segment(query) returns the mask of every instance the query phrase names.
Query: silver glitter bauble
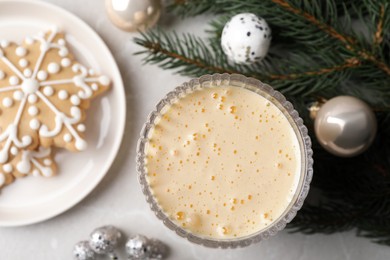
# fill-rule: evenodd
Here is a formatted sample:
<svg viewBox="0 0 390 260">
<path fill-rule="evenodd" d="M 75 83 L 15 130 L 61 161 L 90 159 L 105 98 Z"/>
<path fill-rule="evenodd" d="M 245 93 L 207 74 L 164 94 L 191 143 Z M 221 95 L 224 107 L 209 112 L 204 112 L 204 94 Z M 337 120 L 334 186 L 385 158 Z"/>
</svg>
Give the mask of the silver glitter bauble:
<svg viewBox="0 0 390 260">
<path fill-rule="evenodd" d="M 88 241 L 79 241 L 74 247 L 73 253 L 74 257 L 74 259 L 79 260 L 91 260 L 95 259 L 95 253 L 90 246 Z"/>
<path fill-rule="evenodd" d="M 153 26 L 158 20 L 160 16 L 161 10 L 161 0 L 106 0 L 106 9 L 109 17 L 115 26 L 123 30 L 133 32 L 139 30 L 145 30 Z"/>
<path fill-rule="evenodd" d="M 113 226 L 104 226 L 96 229 L 91 233 L 89 243 L 91 247 L 96 253 L 101 254 L 108 254 L 113 252 L 121 237 L 121 233 L 118 229 Z"/>
<path fill-rule="evenodd" d="M 165 244 L 160 241 L 156 239 L 150 239 L 148 245 L 149 258 L 152 259 L 164 259 L 168 254 L 168 248 Z"/>
<path fill-rule="evenodd" d="M 315 131 L 318 141 L 326 150 L 335 155 L 343 157 L 351 157 L 359 154 L 366 150 L 370 146 L 374 139 L 376 134 L 377 126 L 375 115 L 369 106 L 362 101 L 354 97 L 348 96 L 338 96 L 327 101 L 319 110 L 315 118 Z"/>
<path fill-rule="evenodd" d="M 148 239 L 147 237 L 140 235 L 136 235 L 130 238 L 129 238 L 126 244 L 126 249 L 129 259 L 134 260 L 141 260 L 146 259 L 155 260 L 164 259 L 168 254 L 168 248 L 165 244 L 160 241 L 156 239 Z"/>
<path fill-rule="evenodd" d="M 134 236 L 129 238 L 126 244 L 126 251 L 129 257 L 129 259 L 148 259 L 149 256 L 148 247 L 149 240 L 144 236 L 140 235 L 136 235 Z"/>
</svg>

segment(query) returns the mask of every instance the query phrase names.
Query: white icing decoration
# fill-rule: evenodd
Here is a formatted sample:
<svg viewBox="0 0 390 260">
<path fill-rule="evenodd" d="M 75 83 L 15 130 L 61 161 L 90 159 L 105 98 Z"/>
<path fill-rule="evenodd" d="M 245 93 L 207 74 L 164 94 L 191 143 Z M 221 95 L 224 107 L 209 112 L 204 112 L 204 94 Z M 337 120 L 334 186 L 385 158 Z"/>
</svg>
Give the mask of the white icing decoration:
<svg viewBox="0 0 390 260">
<path fill-rule="evenodd" d="M 28 174 L 30 171 L 34 176 L 38 176 L 41 174 L 46 177 L 52 176 L 53 175 L 53 171 L 51 168 L 44 165 L 39 161 L 36 159 L 41 159 L 48 160 L 44 158 L 49 156 L 51 152 L 51 148 L 47 148 L 39 147 L 38 151 L 23 150 L 21 158 L 16 167 L 17 167 L 18 171 L 23 174 Z"/>
<path fill-rule="evenodd" d="M 98 89 L 98 85 L 95 83 L 94 82 L 91 86 L 92 90 L 97 91 Z"/>
<path fill-rule="evenodd" d="M 11 98 L 7 97 L 5 97 L 2 102 L 3 106 L 7 108 L 11 107 L 13 104 L 13 100 Z"/>
<path fill-rule="evenodd" d="M 36 103 L 38 99 L 36 95 L 34 94 L 30 94 L 28 97 L 28 101 L 31 105 L 32 104 Z"/>
<path fill-rule="evenodd" d="M 106 76 L 103 75 L 99 77 L 99 83 L 104 86 L 108 86 L 110 83 L 110 79 Z"/>
<path fill-rule="evenodd" d="M 75 147 L 80 151 L 82 151 L 86 149 L 87 148 L 87 144 L 84 140 L 80 139 L 78 139 L 77 141 L 76 139 Z"/>
<path fill-rule="evenodd" d="M 34 39 L 33 38 L 28 36 L 28 37 L 25 38 L 25 40 L 26 44 L 30 45 L 34 43 Z"/>
<path fill-rule="evenodd" d="M 72 138 L 72 136 L 71 135 L 67 133 L 67 135 L 66 133 L 63 137 L 63 140 L 68 143 L 71 142 Z"/>
<path fill-rule="evenodd" d="M 3 48 L 7 48 L 9 45 L 10 44 L 9 41 L 5 40 L 2 40 L 0 44 L 1 47 Z"/>
<path fill-rule="evenodd" d="M 13 155 L 17 155 L 18 153 L 18 149 L 14 146 L 12 146 L 10 150 L 11 154 Z"/>
<path fill-rule="evenodd" d="M 95 75 L 95 73 L 94 69 L 89 69 L 88 72 L 90 76 L 91 76 Z"/>
<path fill-rule="evenodd" d="M 47 86 L 45 87 L 44 87 L 43 91 L 44 95 L 48 96 L 52 96 L 54 94 L 54 90 L 51 86 Z"/>
<path fill-rule="evenodd" d="M 69 96 L 68 92 L 65 90 L 60 90 L 58 93 L 58 98 L 62 100 L 64 100 L 68 98 Z"/>
<path fill-rule="evenodd" d="M 39 170 L 35 169 L 32 171 L 32 175 L 35 177 L 39 177 L 40 175 Z"/>
<path fill-rule="evenodd" d="M 58 51 L 60 52 L 58 52 L 61 57 L 64 57 L 68 55 L 69 53 L 68 49 L 67 48 L 63 48 Z"/>
<path fill-rule="evenodd" d="M 20 47 L 17 47 L 15 51 L 16 55 L 20 57 L 24 57 L 27 53 L 27 51 L 24 47 L 18 46 Z"/>
<path fill-rule="evenodd" d="M 26 59 L 20 59 L 19 61 L 19 65 L 23 68 L 27 67 L 29 63 Z"/>
<path fill-rule="evenodd" d="M 76 150 L 84 150 L 88 146 L 75 129 L 81 120 L 81 110 L 76 106 L 70 107 L 70 115 L 64 113 L 57 108 L 45 95 L 50 95 L 54 94 L 54 86 L 59 87 L 58 91 L 58 97 L 68 99 L 70 95 L 68 92 L 59 92 L 62 90 L 60 85 L 67 84 L 72 84 L 80 89 L 77 93 L 81 96 L 73 95 L 71 102 L 73 104 L 81 104 L 80 98 L 86 99 L 92 96 L 93 92 L 90 84 L 102 82 L 106 84 L 110 80 L 106 77 L 89 77 L 88 72 L 93 73 L 80 64 L 72 65 L 72 61 L 67 57 L 63 57 L 59 63 L 51 62 L 45 69 L 41 67 L 48 51 L 52 49 L 58 49 L 58 56 L 68 56 L 69 52 L 65 45 L 65 40 L 52 42 L 57 34 L 57 28 L 49 33 L 42 33 L 32 38 L 26 38 L 26 44 L 33 44 L 36 40 L 40 45 L 40 52 L 36 61 L 34 61 L 34 68 L 27 68 L 29 65 L 22 59 L 18 61 L 21 67 L 26 66 L 24 71 L 20 71 L 8 58 L 4 56 L 4 52 L 0 48 L 0 60 L 11 72 L 9 76 L 10 86 L 0 87 L 0 92 L 13 91 L 13 98 L 18 101 L 18 110 L 13 120 L 0 134 L 0 141 L 2 145 L 0 151 L 0 163 L 5 163 L 9 158 L 9 152 L 12 150 L 23 151 L 23 159 L 18 168 L 24 173 L 30 165 L 30 171 L 39 170 L 42 175 L 49 176 L 53 174 L 52 169 L 40 165 L 39 161 L 34 162 L 35 151 L 31 151 L 23 149 L 32 144 L 32 137 L 28 135 L 21 136 L 18 132 L 20 122 L 26 119 L 22 118 L 27 102 L 31 104 L 38 102 L 45 104 L 54 114 L 54 125 L 51 129 L 43 122 L 39 122 L 36 118 L 32 118 L 29 123 L 32 128 L 39 128 L 39 137 L 54 137 L 60 134 L 65 127 L 74 142 Z M 71 77 L 58 80 L 46 81 L 48 77 L 47 73 L 59 73 L 62 67 L 71 67 L 75 74 Z M 24 56 L 28 54 L 27 50 L 21 46 L 14 52 L 20 56 Z M 14 100 L 3 98 L 2 103 L 9 106 Z M 8 46 L 8 42 L 4 41 L 0 41 L 1 46 Z M 40 111 L 33 111 L 29 108 L 29 114 L 34 114 Z M 77 128 L 83 130 L 81 126 Z M 31 167 L 32 163 L 36 167 Z"/>
<path fill-rule="evenodd" d="M 30 161 L 26 160 L 21 160 L 21 161 L 17 163 L 16 167 L 18 171 L 22 174 L 28 174 L 31 169 L 31 165 Z"/>
<path fill-rule="evenodd" d="M 28 78 L 32 76 L 32 70 L 28 68 L 26 68 L 23 72 L 24 76 Z"/>
<path fill-rule="evenodd" d="M 6 75 L 5 75 L 4 71 L 0 70 L 0 80 L 3 80 L 4 79 Z"/>
<path fill-rule="evenodd" d="M 76 106 L 80 104 L 80 98 L 78 96 L 74 95 L 72 95 L 70 99 L 71 103 Z"/>
<path fill-rule="evenodd" d="M 13 98 L 17 101 L 21 101 L 23 99 L 24 95 L 24 93 L 22 91 L 18 90 L 13 93 Z"/>
<path fill-rule="evenodd" d="M 80 132 L 85 132 L 86 128 L 87 127 L 83 124 L 79 124 L 77 127 L 77 130 Z"/>
<path fill-rule="evenodd" d="M 43 164 L 44 162 L 44 165 L 48 166 L 52 165 L 52 160 L 48 159 L 44 159 Z"/>
<path fill-rule="evenodd" d="M 0 187 L 2 187 L 5 183 L 6 180 L 4 174 L 2 173 L 0 173 Z"/>
<path fill-rule="evenodd" d="M 58 44 L 63 46 L 64 44 L 65 46 L 65 40 L 63 39 L 59 39 L 57 42 Z"/>
<path fill-rule="evenodd" d="M 2 168 L 3 168 L 3 171 L 7 173 L 11 173 L 13 170 L 13 166 L 11 164 L 7 163 L 8 164 L 4 164 Z"/>
<path fill-rule="evenodd" d="M 56 63 L 53 62 L 49 64 L 47 68 L 48 72 L 52 74 L 55 74 L 59 72 L 60 70 L 60 66 Z"/>
<path fill-rule="evenodd" d="M 69 67 L 71 64 L 71 62 L 69 58 L 63 58 L 61 61 L 61 65 L 64 67 Z"/>
<path fill-rule="evenodd" d="M 30 106 L 28 109 L 28 111 L 29 115 L 34 116 L 38 115 L 39 111 L 37 107 L 35 106 Z"/>
<path fill-rule="evenodd" d="M 25 79 L 22 84 L 21 87 L 24 93 L 28 94 L 32 94 L 38 91 L 39 87 L 39 82 L 37 80 L 31 79 Z"/>
<path fill-rule="evenodd" d="M 31 129 L 35 130 L 39 129 L 40 125 L 40 122 L 35 118 L 31 120 L 30 121 L 29 125 Z"/>
<path fill-rule="evenodd" d="M 42 81 L 47 79 L 48 75 L 46 71 L 40 70 L 37 74 L 37 79 Z"/>
<path fill-rule="evenodd" d="M 19 78 L 16 76 L 11 76 L 9 79 L 9 81 L 10 85 L 14 86 L 18 84 L 19 84 Z"/>
<path fill-rule="evenodd" d="M 0 135 L 0 142 L 6 140 L 1 150 L 0 151 L 0 163 L 5 163 L 8 159 L 9 158 L 8 151 L 10 150 L 11 144 L 13 144 L 17 147 L 20 148 L 24 148 L 31 144 L 32 140 L 32 137 L 27 135 L 23 136 L 21 140 L 19 140 L 17 132 L 18 130 L 18 125 L 21 119 L 21 116 L 26 104 L 27 98 L 25 97 L 21 102 L 17 112 L 14 118 L 14 120 Z"/>
</svg>

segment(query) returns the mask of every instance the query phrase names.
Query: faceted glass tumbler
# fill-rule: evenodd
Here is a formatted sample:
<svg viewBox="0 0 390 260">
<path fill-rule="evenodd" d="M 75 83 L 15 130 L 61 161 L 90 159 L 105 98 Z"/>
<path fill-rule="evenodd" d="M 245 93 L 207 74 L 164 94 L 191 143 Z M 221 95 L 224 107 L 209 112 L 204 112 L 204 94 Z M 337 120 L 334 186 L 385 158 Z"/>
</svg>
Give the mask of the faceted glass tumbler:
<svg viewBox="0 0 390 260">
<path fill-rule="evenodd" d="M 140 137 L 137 147 L 137 168 L 139 180 L 146 199 L 152 210 L 161 221 L 170 229 L 174 231 L 180 236 L 194 243 L 214 248 L 229 248 L 244 247 L 268 238 L 284 228 L 296 215 L 298 210 L 301 208 L 308 193 L 313 173 L 313 164 L 311 142 L 307 129 L 304 124 L 298 113 L 280 92 L 254 78 L 249 78 L 242 75 L 234 74 L 216 74 L 212 75 L 205 75 L 185 83 L 168 93 L 156 106 L 149 116 L 141 131 Z M 288 206 L 278 219 L 274 220 L 269 226 L 250 235 L 242 237 L 221 239 L 217 238 L 204 237 L 200 235 L 194 234 L 173 222 L 161 208 L 153 195 L 146 178 L 147 173 L 146 162 L 146 146 L 149 140 L 151 130 L 154 126 L 156 121 L 161 115 L 164 108 L 174 103 L 179 99 L 194 91 L 202 88 L 217 87 L 229 87 L 227 86 L 240 87 L 252 91 L 262 96 L 279 108 L 281 112 L 285 115 L 293 129 L 299 142 L 301 159 L 301 171 L 298 186 L 293 198 Z"/>
</svg>

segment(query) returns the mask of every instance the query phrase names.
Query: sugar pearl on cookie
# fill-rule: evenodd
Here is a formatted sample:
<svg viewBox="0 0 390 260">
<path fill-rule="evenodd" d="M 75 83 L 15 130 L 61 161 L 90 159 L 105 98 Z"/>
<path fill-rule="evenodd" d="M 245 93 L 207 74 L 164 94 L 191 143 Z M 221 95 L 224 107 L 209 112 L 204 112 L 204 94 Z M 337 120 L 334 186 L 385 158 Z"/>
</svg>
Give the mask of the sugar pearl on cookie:
<svg viewBox="0 0 390 260">
<path fill-rule="evenodd" d="M 4 98 L 2 102 L 3 106 L 8 108 L 12 106 L 13 104 L 13 100 L 11 98 L 7 97 L 5 98 Z"/>
<path fill-rule="evenodd" d="M 11 173 L 13 169 L 13 166 L 12 165 L 8 163 L 9 164 L 4 164 L 2 168 L 3 168 L 3 171 L 7 173 Z"/>
<path fill-rule="evenodd" d="M 9 45 L 10 44 L 9 41 L 5 40 L 3 40 L 0 42 L 0 46 L 3 48 L 7 48 Z"/>
<path fill-rule="evenodd" d="M 39 171 L 36 169 L 35 168 L 32 172 L 32 175 L 35 177 L 39 177 L 40 175 Z"/>
<path fill-rule="evenodd" d="M 34 94 L 30 94 L 28 97 L 28 102 L 31 104 L 33 104 L 37 102 L 38 101 L 38 97 Z"/>
<path fill-rule="evenodd" d="M 4 71 L 0 70 L 0 80 L 3 80 L 5 78 L 6 74 L 5 75 Z"/>
<path fill-rule="evenodd" d="M 38 108 L 35 106 L 30 106 L 28 109 L 28 111 L 29 115 L 34 116 L 36 116 L 39 112 Z"/>
<path fill-rule="evenodd" d="M 9 79 L 9 81 L 10 85 L 14 86 L 18 84 L 19 84 L 19 78 L 16 76 L 11 76 Z"/>
<path fill-rule="evenodd" d="M 26 37 L 25 40 L 26 44 L 30 45 L 34 43 L 34 39 L 31 37 Z"/>
<path fill-rule="evenodd" d="M 48 159 L 44 159 L 43 163 L 47 166 L 53 165 L 52 164 L 52 160 Z"/>
<path fill-rule="evenodd" d="M 10 151 L 12 155 L 17 155 L 18 153 L 18 149 L 14 146 L 12 146 Z"/>
<path fill-rule="evenodd" d="M 64 100 L 68 98 L 69 96 L 68 92 L 65 90 L 60 90 L 58 93 L 58 98 L 62 100 Z"/>
<path fill-rule="evenodd" d="M 65 40 L 63 39 L 59 39 L 57 42 L 59 45 L 64 46 L 65 44 Z"/>
<path fill-rule="evenodd" d="M 27 54 L 27 50 L 23 47 L 20 47 L 20 46 L 16 48 L 15 52 L 17 56 L 22 57 L 26 55 Z"/>
<path fill-rule="evenodd" d="M 74 95 L 72 95 L 70 99 L 71 103 L 76 106 L 80 104 L 80 98 L 78 96 Z"/>
<path fill-rule="evenodd" d="M 37 78 L 42 81 L 47 79 L 48 75 L 46 71 L 40 70 L 37 75 Z"/>
<path fill-rule="evenodd" d="M 19 61 L 19 65 L 23 68 L 27 67 L 29 63 L 26 59 L 20 59 Z"/>
<path fill-rule="evenodd" d="M 99 79 L 99 83 L 105 86 L 108 86 L 110 83 L 110 79 L 106 76 L 102 75 L 104 76 L 100 76 Z"/>
<path fill-rule="evenodd" d="M 98 85 L 95 83 L 94 82 L 91 86 L 92 90 L 97 91 L 98 89 Z"/>
<path fill-rule="evenodd" d="M 48 96 L 52 96 L 54 93 L 54 89 L 50 86 L 46 86 L 43 90 L 44 95 Z"/>
<path fill-rule="evenodd" d="M 18 90 L 19 91 L 15 91 L 13 94 L 13 98 L 17 101 L 19 101 L 23 99 L 24 95 L 24 93 L 22 91 Z"/>
<path fill-rule="evenodd" d="M 63 58 L 61 61 L 61 66 L 65 67 L 69 67 L 71 64 L 71 62 L 69 58 Z"/>
<path fill-rule="evenodd" d="M 29 78 L 29 76 L 30 78 L 32 74 L 32 70 L 28 68 L 26 68 L 23 72 L 23 74 L 24 76 Z"/>
<path fill-rule="evenodd" d="M 69 143 L 70 141 L 71 143 L 72 137 L 68 132 L 67 134 L 65 134 L 63 138 L 65 142 Z"/>
<path fill-rule="evenodd" d="M 59 53 L 60 56 L 63 57 L 67 56 L 69 53 L 68 49 L 64 47 L 65 48 L 61 48 L 58 53 Z"/>
<path fill-rule="evenodd" d="M 60 71 L 60 67 L 57 63 L 53 62 L 49 64 L 47 68 L 48 72 L 52 74 L 55 74 L 59 72 Z"/>
<path fill-rule="evenodd" d="M 79 124 L 77 127 L 77 130 L 80 132 L 85 132 L 86 128 L 87 127 L 83 124 Z"/>
<path fill-rule="evenodd" d="M 30 123 L 29 124 L 31 129 L 35 130 L 39 129 L 40 125 L 40 123 L 37 119 L 33 118 L 35 119 L 30 120 Z"/>
</svg>

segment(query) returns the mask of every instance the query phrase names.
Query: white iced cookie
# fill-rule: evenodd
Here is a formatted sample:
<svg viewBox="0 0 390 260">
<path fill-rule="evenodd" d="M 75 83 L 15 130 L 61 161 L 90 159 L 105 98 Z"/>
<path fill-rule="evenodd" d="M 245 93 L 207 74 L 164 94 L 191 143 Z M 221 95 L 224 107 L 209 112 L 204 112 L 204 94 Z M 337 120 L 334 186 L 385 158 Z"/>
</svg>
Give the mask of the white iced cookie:
<svg viewBox="0 0 390 260">
<path fill-rule="evenodd" d="M 21 150 L 35 150 L 40 144 L 46 147 L 53 145 L 73 151 L 80 151 L 86 149 L 87 144 L 80 129 L 84 129 L 85 110 L 89 105 L 91 99 L 109 89 L 110 81 L 108 77 L 94 74 L 94 71 L 89 69 L 78 63 L 70 53 L 63 33 L 53 30 L 26 39 L 21 45 L 6 41 L 0 41 L 0 129 L 4 129 L 0 134 L 0 164 L 4 164 L 10 161 Z"/>
</svg>

